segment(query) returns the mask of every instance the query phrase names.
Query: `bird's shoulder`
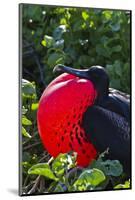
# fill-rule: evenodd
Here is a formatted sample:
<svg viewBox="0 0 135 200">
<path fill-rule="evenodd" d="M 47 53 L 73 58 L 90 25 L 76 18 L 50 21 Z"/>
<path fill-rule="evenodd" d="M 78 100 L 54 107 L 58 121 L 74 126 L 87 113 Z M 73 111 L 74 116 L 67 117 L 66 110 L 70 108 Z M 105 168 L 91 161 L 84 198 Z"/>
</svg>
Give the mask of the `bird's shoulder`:
<svg viewBox="0 0 135 200">
<path fill-rule="evenodd" d="M 99 106 L 106 109 L 116 113 L 124 117 L 125 117 L 128 122 L 130 121 L 130 95 L 127 94 L 115 89 L 111 88 L 109 88 L 109 92 L 108 96 L 105 97 L 99 102 L 98 103 Z"/>
<path fill-rule="evenodd" d="M 109 88 L 109 96 L 111 96 L 122 102 L 124 102 L 128 104 L 130 104 L 130 95 L 121 91 L 117 90 L 113 88 Z"/>
</svg>

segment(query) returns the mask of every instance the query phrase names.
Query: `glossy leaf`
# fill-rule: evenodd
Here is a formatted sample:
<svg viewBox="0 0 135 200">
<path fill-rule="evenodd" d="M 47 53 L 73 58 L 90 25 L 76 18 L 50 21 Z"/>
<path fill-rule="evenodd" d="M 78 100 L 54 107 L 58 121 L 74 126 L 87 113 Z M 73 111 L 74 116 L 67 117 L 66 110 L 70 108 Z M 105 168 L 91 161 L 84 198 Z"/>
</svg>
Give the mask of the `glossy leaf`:
<svg viewBox="0 0 135 200">
<path fill-rule="evenodd" d="M 53 38 L 54 36 L 55 40 L 60 40 L 61 39 L 64 32 L 66 32 L 66 26 L 65 25 L 61 25 L 59 26 L 55 29 L 53 33 Z"/>
<path fill-rule="evenodd" d="M 63 49 L 64 47 L 64 40 L 63 39 L 59 39 L 61 40 L 57 40 L 54 44 L 53 47 L 59 49 Z"/>
<path fill-rule="evenodd" d="M 103 168 L 104 166 L 105 173 L 106 175 L 119 176 L 121 175 L 123 171 L 123 167 L 122 166 L 118 160 L 107 160 L 103 162 L 102 163 Z"/>
<path fill-rule="evenodd" d="M 33 84 L 30 82 L 24 79 L 22 79 L 22 93 L 26 94 L 27 95 L 31 95 L 35 94 L 35 88 L 34 84 Z"/>
<path fill-rule="evenodd" d="M 45 34 L 44 39 L 42 42 L 43 46 L 46 46 L 48 48 L 52 47 L 54 43 L 54 38 L 50 36 L 46 35 Z"/>
<path fill-rule="evenodd" d="M 65 170 L 69 169 L 68 170 L 74 167 L 75 167 L 76 163 L 75 164 L 76 160 L 76 154 L 73 153 L 73 155 L 69 153 L 70 154 L 61 154 L 63 153 L 59 154 L 55 160 L 53 161 L 52 165 L 52 169 L 58 177 L 63 175 L 65 172 Z"/>
<path fill-rule="evenodd" d="M 120 30 L 120 23 L 117 23 L 115 24 L 109 26 L 112 28 L 112 31 L 116 32 Z"/>
<path fill-rule="evenodd" d="M 28 109 L 26 109 L 23 105 L 22 111 L 22 115 L 25 115 L 27 113 Z"/>
<path fill-rule="evenodd" d="M 49 55 L 47 62 L 49 66 L 53 67 L 57 64 L 64 64 L 64 55 L 60 53 L 53 53 Z"/>
<path fill-rule="evenodd" d="M 95 187 L 101 183 L 105 180 L 105 176 L 103 172 L 101 170 L 94 168 L 92 169 L 84 170 L 78 178 L 78 180 L 74 183 L 74 187 L 77 189 L 78 187 L 80 191 L 86 190 L 88 186 Z"/>
<path fill-rule="evenodd" d="M 56 181 L 58 181 L 58 177 L 57 179 L 54 174 L 50 168 L 50 166 L 46 163 L 40 163 L 35 165 L 34 165 L 28 170 L 28 174 L 32 174 L 41 175 L 46 177 L 50 179 L 52 179 Z"/>
<path fill-rule="evenodd" d="M 25 137 L 31 138 L 31 136 L 26 130 L 23 126 L 22 129 L 22 135 Z"/>
<path fill-rule="evenodd" d="M 103 10 L 103 14 L 106 19 L 106 20 L 110 20 L 112 16 L 112 11 L 106 11 L 108 10 L 104 11 Z"/>
<path fill-rule="evenodd" d="M 89 14 L 85 11 L 83 11 L 82 14 L 82 16 L 85 21 L 89 18 Z"/>
<path fill-rule="evenodd" d="M 36 103 L 32 103 L 31 108 L 33 110 L 37 110 L 38 109 L 38 105 L 40 104 Z"/>
<path fill-rule="evenodd" d="M 131 188 L 130 180 L 127 181 L 126 180 L 124 184 L 119 184 L 114 187 L 114 189 L 127 189 Z"/>
<path fill-rule="evenodd" d="M 27 125 L 25 126 L 30 125 L 32 125 L 32 123 L 28 118 L 27 120 L 26 116 L 22 116 L 22 125 Z"/>
</svg>

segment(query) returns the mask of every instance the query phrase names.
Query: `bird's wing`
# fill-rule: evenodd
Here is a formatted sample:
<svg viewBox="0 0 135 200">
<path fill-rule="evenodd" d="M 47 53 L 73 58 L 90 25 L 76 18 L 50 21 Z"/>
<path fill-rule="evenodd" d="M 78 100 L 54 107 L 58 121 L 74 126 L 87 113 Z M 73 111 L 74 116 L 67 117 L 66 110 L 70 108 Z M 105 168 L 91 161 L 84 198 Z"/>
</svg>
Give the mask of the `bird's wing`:
<svg viewBox="0 0 135 200">
<path fill-rule="evenodd" d="M 120 91 L 113 88 L 109 88 L 109 94 L 111 94 L 119 98 L 120 100 L 126 102 L 124 103 L 130 104 L 130 95 L 126 93 Z"/>
<path fill-rule="evenodd" d="M 86 133 L 87 137 L 95 146 L 99 152 L 102 152 L 109 148 L 109 158 L 112 159 L 117 159 L 121 161 L 126 168 L 129 168 L 130 164 L 130 146 L 131 148 L 130 141 L 130 126 L 126 119 L 118 114 L 109 110 L 106 109 L 99 106 L 92 106 L 94 107 L 89 107 L 85 113 L 84 112 L 83 118 L 82 125 Z"/>
<path fill-rule="evenodd" d="M 101 100 L 98 104 L 100 106 L 106 109 L 116 113 L 126 118 L 127 121 L 130 122 L 130 97 L 129 95 L 117 90 L 110 88 L 109 91 L 109 95 Z"/>
</svg>

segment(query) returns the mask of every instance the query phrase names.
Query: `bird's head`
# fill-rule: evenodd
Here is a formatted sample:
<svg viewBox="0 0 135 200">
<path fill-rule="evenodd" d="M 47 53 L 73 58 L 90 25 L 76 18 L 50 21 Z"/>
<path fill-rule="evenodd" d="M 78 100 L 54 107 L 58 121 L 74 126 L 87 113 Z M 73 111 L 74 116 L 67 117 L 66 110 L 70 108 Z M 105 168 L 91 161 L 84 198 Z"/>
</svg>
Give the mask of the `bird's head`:
<svg viewBox="0 0 135 200">
<path fill-rule="evenodd" d="M 86 79 L 90 81 L 94 84 L 94 86 L 96 89 L 98 95 L 97 97 L 97 101 L 108 95 L 109 87 L 109 77 L 105 69 L 106 68 L 104 68 L 100 66 L 93 66 L 88 69 L 76 69 L 72 68 L 59 64 L 57 65 L 56 65 L 53 71 L 56 72 L 61 72 L 59 73 L 65 72 L 69 74 L 71 74 L 80 78 Z"/>
</svg>

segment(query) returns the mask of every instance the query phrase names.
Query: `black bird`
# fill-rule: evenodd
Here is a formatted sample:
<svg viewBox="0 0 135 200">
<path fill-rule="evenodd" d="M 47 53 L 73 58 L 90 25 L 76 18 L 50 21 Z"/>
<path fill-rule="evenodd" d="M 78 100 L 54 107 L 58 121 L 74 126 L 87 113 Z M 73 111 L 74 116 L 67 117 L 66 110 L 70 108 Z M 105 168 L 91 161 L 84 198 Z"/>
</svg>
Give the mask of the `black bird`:
<svg viewBox="0 0 135 200">
<path fill-rule="evenodd" d="M 83 116 L 82 126 L 84 129 L 87 136 L 95 146 L 98 151 L 102 152 L 109 148 L 109 153 L 107 158 L 112 159 L 116 159 L 120 161 L 123 165 L 125 171 L 130 177 L 131 169 L 131 145 L 130 122 L 130 96 L 122 92 L 115 89 L 109 88 L 109 77 L 104 67 L 98 66 L 93 66 L 88 69 L 81 70 L 72 68 L 59 64 L 54 69 L 54 71 L 65 72 L 83 78 L 90 80 L 93 84 L 97 92 L 97 98 L 93 106 L 87 109 Z"/>
</svg>

